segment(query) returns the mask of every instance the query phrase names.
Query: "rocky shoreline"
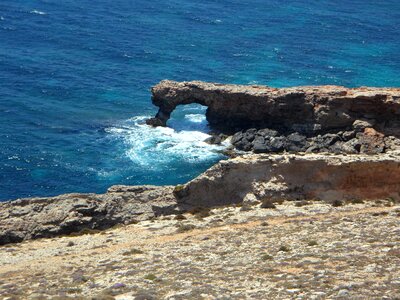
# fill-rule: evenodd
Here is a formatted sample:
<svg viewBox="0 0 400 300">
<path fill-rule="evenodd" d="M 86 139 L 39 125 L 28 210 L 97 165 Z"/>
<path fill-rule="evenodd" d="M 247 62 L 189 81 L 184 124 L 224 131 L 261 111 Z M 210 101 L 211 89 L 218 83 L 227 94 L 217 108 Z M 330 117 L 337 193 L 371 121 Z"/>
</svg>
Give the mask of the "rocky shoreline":
<svg viewBox="0 0 400 300">
<path fill-rule="evenodd" d="M 67 194 L 54 197 L 22 199 L 0 203 L 0 297 L 6 299 L 220 299 L 396 299 L 400 297 L 400 257 L 398 221 L 400 214 L 400 89 L 367 88 L 349 89 L 334 86 L 275 89 L 266 87 L 226 85 L 198 82 L 181 82 L 163 81 L 152 89 L 153 103 L 160 108 L 156 116 L 146 122 L 154 126 L 166 126 L 169 117 L 177 105 L 196 103 L 209 106 L 206 115 L 214 135 L 206 142 L 218 144 L 229 137 L 231 158 L 221 161 L 186 184 L 174 186 L 112 186 L 103 194 Z"/>
<path fill-rule="evenodd" d="M 152 89 L 152 101 L 159 109 L 157 116 L 146 121 L 151 126 L 165 126 L 176 106 L 195 103 L 207 106 L 206 117 L 215 136 L 207 141 L 211 143 L 219 143 L 229 135 L 233 135 L 231 143 L 238 150 L 258 153 L 305 152 L 317 153 L 321 152 L 344 153 L 363 153 L 374 154 L 392 151 L 400 148 L 400 89 L 390 88 L 358 88 L 350 89 L 338 86 L 309 86 L 277 89 L 263 86 L 230 85 L 195 81 L 191 82 L 177 82 L 165 80 L 161 82 Z"/>
<path fill-rule="evenodd" d="M 208 106 L 206 115 L 212 130 L 218 133 L 208 142 L 219 143 L 230 134 L 230 141 L 238 157 L 222 161 L 185 185 L 174 186 L 113 186 L 104 194 L 67 194 L 56 197 L 21 199 L 0 204 L 0 245 L 33 239 L 66 235 L 87 230 L 103 230 L 119 224 L 130 224 L 164 215 L 176 215 L 189 210 L 244 203 L 258 203 L 262 205 L 283 200 L 323 200 L 331 203 L 335 201 L 378 199 L 388 198 L 398 201 L 400 196 L 400 89 L 376 88 L 349 89 L 333 86 L 275 89 L 270 87 L 229 85 L 199 82 L 184 82 L 162 81 L 152 89 L 153 103 L 160 108 L 155 118 L 149 119 L 147 123 L 156 126 L 165 126 L 170 115 L 177 105 L 196 103 Z"/>
<path fill-rule="evenodd" d="M 89 230 L 104 230 L 119 224 L 130 224 L 162 216 L 175 215 L 192 210 L 198 210 L 227 205 L 257 203 L 260 207 L 284 200 L 322 200 L 329 203 L 345 201 L 387 199 L 400 202 L 400 156 L 388 154 L 371 155 L 287 154 L 281 155 L 253 154 L 222 161 L 185 185 L 174 186 L 113 186 L 104 194 L 67 194 L 56 197 L 24 199 L 0 203 L 0 245 L 33 239 L 66 235 Z"/>
</svg>

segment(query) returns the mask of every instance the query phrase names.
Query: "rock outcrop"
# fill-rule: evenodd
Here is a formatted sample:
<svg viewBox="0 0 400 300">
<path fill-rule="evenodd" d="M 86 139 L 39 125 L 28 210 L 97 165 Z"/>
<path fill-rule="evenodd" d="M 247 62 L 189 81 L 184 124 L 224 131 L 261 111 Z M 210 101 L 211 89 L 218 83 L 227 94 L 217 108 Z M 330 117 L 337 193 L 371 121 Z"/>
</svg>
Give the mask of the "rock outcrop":
<svg viewBox="0 0 400 300">
<path fill-rule="evenodd" d="M 231 204 L 249 200 L 270 201 L 285 199 L 290 200 L 317 199 L 326 201 L 387 198 L 400 199 L 400 156 L 392 155 L 381 155 L 377 156 L 363 155 L 324 155 L 320 154 L 300 155 L 246 155 L 218 163 L 201 175 L 175 191 L 179 203 L 197 206 L 214 206 Z"/>
<path fill-rule="evenodd" d="M 296 132 L 309 136 L 333 132 L 353 130 L 354 122 L 358 120 L 365 122 L 386 136 L 400 136 L 400 88 L 355 88 L 351 89 L 338 86 L 311 86 L 287 88 L 272 88 L 264 86 L 229 85 L 225 84 L 207 83 L 198 81 L 186 82 L 178 82 L 165 80 L 153 87 L 152 92 L 152 102 L 160 109 L 155 117 L 146 122 L 155 126 L 165 126 L 173 110 L 179 105 L 195 103 L 207 106 L 206 116 L 210 126 L 223 132 L 232 133 L 245 129 L 254 128 L 258 129 L 269 128 L 285 134 Z"/>
<path fill-rule="evenodd" d="M 126 224 L 148 219 L 161 214 L 169 214 L 174 208 L 176 202 L 172 194 L 173 187 L 139 186 L 113 186 L 104 194 L 66 194 L 55 197 L 41 198 L 21 199 L 0 204 L 0 245 L 31 239 L 56 236 L 78 232 L 84 229 L 106 229 L 118 224 Z"/>
<path fill-rule="evenodd" d="M 178 105 L 196 103 L 208 106 L 206 116 L 211 126 L 222 134 L 208 139 L 209 143 L 219 143 L 227 136 L 223 133 L 233 134 L 231 142 L 237 149 L 259 153 L 294 152 L 331 152 L 338 155 L 320 154 L 253 154 L 222 161 L 185 185 L 160 187 L 152 186 L 113 186 L 104 194 L 70 194 L 47 198 L 22 199 L 0 204 L 0 245 L 32 239 L 62 235 L 89 229 L 106 229 L 118 224 L 125 224 L 150 219 L 159 215 L 175 214 L 193 208 L 219 206 L 244 202 L 310 199 L 317 199 L 326 201 L 387 198 L 400 199 L 400 89 L 374 88 L 349 89 L 335 86 L 286 88 L 280 89 L 258 86 L 225 85 L 200 82 L 183 82 L 163 81 L 152 89 L 153 103 L 159 107 L 156 117 L 148 120 L 148 125 L 165 126 L 172 112 Z M 368 156 L 360 153 L 377 154 Z M 359 154 L 349 156 L 343 153 Z"/>
<path fill-rule="evenodd" d="M 297 155 L 275 155 L 253 154 L 222 161 L 185 185 L 160 187 L 152 186 L 113 186 L 104 194 L 67 194 L 56 197 L 44 198 L 21 199 L 0 204 L 0 245 L 38 238 L 64 235 L 89 229 L 106 229 L 118 224 L 127 224 L 150 219 L 156 216 L 176 214 L 189 209 L 221 206 L 249 201 L 316 199 L 328 201 L 351 199 L 375 199 L 391 197 L 393 199 L 400 199 L 400 156 L 384 154 L 379 156 L 353 155 L 326 155 L 319 154 Z"/>
<path fill-rule="evenodd" d="M 342 131 L 309 137 L 305 135 L 295 132 L 287 135 L 281 134 L 278 131 L 269 129 L 254 129 L 243 130 L 234 134 L 231 140 L 232 145 L 238 150 L 247 151 L 252 151 L 256 153 L 303 152 L 317 153 L 320 152 L 328 152 L 338 154 L 344 153 L 353 154 L 363 153 L 368 154 L 376 154 L 395 151 L 400 149 L 400 140 L 394 136 L 385 136 L 371 127 L 365 127 L 346 131 Z M 355 124 L 359 124 L 356 120 Z"/>
</svg>

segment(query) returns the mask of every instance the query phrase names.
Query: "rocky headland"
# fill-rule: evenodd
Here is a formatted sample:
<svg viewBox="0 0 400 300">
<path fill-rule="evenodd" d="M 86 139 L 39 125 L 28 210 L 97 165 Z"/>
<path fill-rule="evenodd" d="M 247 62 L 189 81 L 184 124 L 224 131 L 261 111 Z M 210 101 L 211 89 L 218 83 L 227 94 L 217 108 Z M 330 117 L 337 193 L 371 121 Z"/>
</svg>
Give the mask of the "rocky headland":
<svg viewBox="0 0 400 300">
<path fill-rule="evenodd" d="M 67 194 L 54 197 L 22 199 L 0 203 L 0 268 L 0 297 L 7 299 L 91 298 L 96 299 L 259 299 L 264 298 L 337 299 L 394 299 L 399 296 L 400 256 L 398 219 L 400 211 L 400 89 L 378 88 L 349 89 L 335 86 L 276 88 L 195 82 L 162 81 L 152 89 L 153 102 L 159 109 L 157 115 L 146 122 L 153 126 L 166 126 L 173 110 L 179 105 L 195 103 L 207 106 L 206 116 L 213 136 L 207 142 L 220 143 L 226 138 L 231 144 L 231 157 L 218 163 L 186 184 L 174 186 L 112 186 L 103 194 Z"/>
<path fill-rule="evenodd" d="M 165 126 L 176 106 L 195 103 L 207 106 L 206 117 L 212 130 L 223 137 L 232 134 L 232 145 L 239 150 L 261 153 L 277 153 L 285 151 L 298 152 L 368 153 L 381 153 L 400 148 L 400 89 L 392 88 L 348 88 L 337 86 L 309 86 L 277 89 L 264 86 L 255 86 L 233 85 L 199 82 L 178 82 L 165 80 L 152 88 L 152 101 L 159 109 L 157 115 L 146 122 L 154 126 Z M 209 140 L 215 143 L 222 141 L 220 136 Z"/>
</svg>

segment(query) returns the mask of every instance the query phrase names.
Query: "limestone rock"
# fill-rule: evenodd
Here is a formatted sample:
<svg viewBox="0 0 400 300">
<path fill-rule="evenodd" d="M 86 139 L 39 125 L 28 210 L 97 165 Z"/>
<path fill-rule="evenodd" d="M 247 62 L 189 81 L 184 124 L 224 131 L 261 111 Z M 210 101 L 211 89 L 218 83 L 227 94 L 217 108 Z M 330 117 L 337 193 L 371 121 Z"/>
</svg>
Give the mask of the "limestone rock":
<svg viewBox="0 0 400 300">
<path fill-rule="evenodd" d="M 328 201 L 351 199 L 374 199 L 390 197 L 396 199 L 400 199 L 400 156 L 383 154 L 378 156 L 362 155 L 324 155 L 320 154 L 298 155 L 287 154 L 283 155 L 246 155 L 225 161 L 222 161 L 182 187 L 182 196 L 177 200 L 181 204 L 187 204 L 195 206 L 214 206 L 239 203 L 250 194 L 254 194 L 257 199 L 285 199 L 289 200 L 316 199 Z"/>
<path fill-rule="evenodd" d="M 85 229 L 105 229 L 115 225 L 134 222 L 151 218 L 156 215 L 167 214 L 173 210 L 176 202 L 172 194 L 173 187 L 139 186 L 113 186 L 104 194 L 66 194 L 55 197 L 43 198 L 20 199 L 8 202 L 0 203 L 0 245 L 29 239 L 67 234 Z"/>
<path fill-rule="evenodd" d="M 89 229 L 106 229 L 118 224 L 127 224 L 150 219 L 160 215 L 169 215 L 199 208 L 213 207 L 238 203 L 266 203 L 270 201 L 314 199 L 329 201 L 388 198 L 400 199 L 400 155 L 396 154 L 391 155 L 387 154 L 373 155 L 286 154 L 280 155 L 253 154 L 222 161 L 185 185 L 159 187 L 155 186 L 113 186 L 104 194 L 69 194 L 45 198 L 20 199 L 0 204 L 0 244 L 20 242 L 29 239 L 58 236 Z M 305 140 L 300 136 L 290 136 L 293 141 L 300 142 Z M 275 140 L 281 137 L 270 137 Z"/>
<path fill-rule="evenodd" d="M 400 135 L 400 88 L 356 88 L 350 89 L 338 86 L 309 86 L 277 89 L 264 86 L 252 86 L 209 83 L 197 81 L 187 82 L 179 82 L 164 80 L 152 88 L 153 104 L 159 107 L 159 111 L 155 117 L 147 121 L 148 124 L 156 126 L 165 126 L 172 112 L 178 105 L 196 103 L 207 106 L 206 117 L 212 128 L 231 133 L 244 129 L 253 128 L 268 128 L 275 129 L 283 133 L 298 132 L 302 134 L 313 135 L 318 132 L 325 133 L 331 131 L 350 130 L 354 127 L 362 129 L 372 124 L 380 124 L 379 131 L 387 135 Z"/>
</svg>

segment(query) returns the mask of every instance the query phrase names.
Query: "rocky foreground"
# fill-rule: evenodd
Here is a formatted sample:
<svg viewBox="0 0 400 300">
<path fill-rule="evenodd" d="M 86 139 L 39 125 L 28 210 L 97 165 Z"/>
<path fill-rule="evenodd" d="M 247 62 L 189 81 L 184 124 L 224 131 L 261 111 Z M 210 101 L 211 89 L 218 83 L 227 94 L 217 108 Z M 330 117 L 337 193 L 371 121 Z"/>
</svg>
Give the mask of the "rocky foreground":
<svg viewBox="0 0 400 300">
<path fill-rule="evenodd" d="M 0 299 L 220 299 L 400 299 L 400 205 L 391 199 L 365 202 L 359 201 L 331 204 L 315 201 L 286 201 L 269 208 L 261 208 L 260 204 L 229 206 L 207 210 L 196 210 L 175 216 L 158 217 L 151 220 L 103 231 L 88 231 L 79 235 L 29 241 L 0 247 Z"/>
</svg>

